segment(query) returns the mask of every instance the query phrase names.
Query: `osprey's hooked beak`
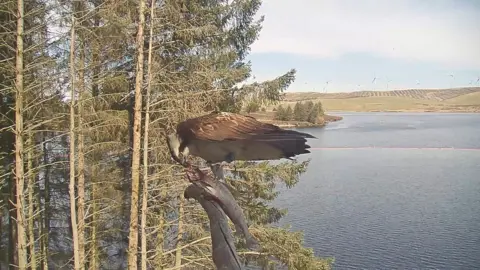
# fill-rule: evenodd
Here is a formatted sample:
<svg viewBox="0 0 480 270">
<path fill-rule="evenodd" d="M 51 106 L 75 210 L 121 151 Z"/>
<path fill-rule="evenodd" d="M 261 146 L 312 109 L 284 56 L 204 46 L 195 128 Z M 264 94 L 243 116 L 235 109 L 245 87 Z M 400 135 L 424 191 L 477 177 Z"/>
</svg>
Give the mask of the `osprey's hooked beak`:
<svg viewBox="0 0 480 270">
<path fill-rule="evenodd" d="M 188 167 L 189 165 L 185 157 L 180 158 L 178 154 L 178 141 L 175 140 L 174 135 L 166 135 L 167 145 L 172 159 L 178 163 L 185 167 Z"/>
</svg>

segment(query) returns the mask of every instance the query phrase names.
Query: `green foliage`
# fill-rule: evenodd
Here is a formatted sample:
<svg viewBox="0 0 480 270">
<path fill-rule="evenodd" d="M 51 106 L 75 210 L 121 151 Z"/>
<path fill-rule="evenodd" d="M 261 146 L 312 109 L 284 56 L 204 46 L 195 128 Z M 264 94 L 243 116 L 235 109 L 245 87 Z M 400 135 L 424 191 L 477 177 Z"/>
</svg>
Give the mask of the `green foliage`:
<svg viewBox="0 0 480 270">
<path fill-rule="evenodd" d="M 325 114 L 324 111 L 322 103 L 319 101 L 315 104 L 317 107 L 317 111 L 318 109 L 319 114 L 323 116 Z"/>
<path fill-rule="evenodd" d="M 275 104 L 283 98 L 284 92 L 295 79 L 296 70 L 292 69 L 271 80 L 238 86 L 251 76 L 251 65 L 246 59 L 252 43 L 258 38 L 263 18 L 253 19 L 261 4 L 261 0 L 215 1 L 164 1 L 155 8 L 155 17 L 152 21 L 146 13 L 145 52 L 147 56 L 149 27 L 152 26 L 153 35 L 151 71 L 145 56 L 145 80 L 152 71 L 151 92 L 148 158 L 149 167 L 147 231 L 148 263 L 155 269 L 174 268 L 174 249 L 182 244 L 183 265 L 194 260 L 196 269 L 207 269 L 212 266 L 208 241 L 208 220 L 197 204 L 185 204 L 183 241 L 177 241 L 180 202 L 179 197 L 187 183 L 179 166 L 172 165 L 164 140 L 164 133 L 172 130 L 179 121 L 216 109 L 236 112 L 245 107 L 248 112 L 257 112 L 261 105 Z M 77 53 L 73 62 L 76 68 L 77 91 L 85 83 L 85 91 L 82 96 L 83 115 L 75 115 L 76 122 L 81 117 L 84 125 L 76 127 L 75 132 L 84 136 L 85 144 L 86 208 L 88 212 L 85 237 L 88 244 L 87 269 L 124 269 L 131 192 L 130 181 L 133 91 L 136 73 L 135 44 L 138 19 L 137 1 L 122 2 L 85 0 L 75 2 L 86 9 L 78 24 L 75 48 Z M 46 2 L 30 1 L 26 9 L 27 21 L 25 64 L 28 68 L 25 78 L 28 94 L 26 98 L 26 132 L 32 132 L 36 139 L 34 163 L 38 177 L 34 188 L 38 201 L 34 208 L 39 210 L 35 217 L 37 239 L 35 249 L 46 253 L 39 257 L 48 258 L 49 268 L 71 267 L 72 247 L 71 231 L 60 224 L 69 224 L 68 175 L 67 159 L 70 140 L 65 134 L 68 129 L 68 106 L 63 100 L 63 93 L 69 91 L 68 72 L 70 34 L 58 34 L 53 42 L 45 35 L 60 26 L 70 28 L 72 1 L 51 2 L 45 9 Z M 277 196 L 276 185 L 280 183 L 292 187 L 306 170 L 308 162 L 287 161 L 278 164 L 243 162 L 237 162 L 237 172 L 230 171 L 228 179 L 250 223 L 256 224 L 253 231 L 264 247 L 265 254 L 260 256 L 241 255 L 261 265 L 274 265 L 272 255 L 292 269 L 320 269 L 321 263 L 329 262 L 315 257 L 312 252 L 303 248 L 302 235 L 266 226 L 285 216 L 286 210 L 272 207 L 271 203 Z M 16 17 L 14 13 L 4 12 L 16 9 L 16 1 L 8 0 L 1 3 L 0 21 L 5 31 L 0 31 L 0 54 L 6 59 L 0 62 L 0 176 L 0 190 L 7 195 L 0 205 L 2 213 L 14 213 L 7 201 L 13 199 L 12 171 L 14 134 L 9 129 L 14 122 L 13 111 L 15 100 L 13 91 Z M 0 221 L 1 238 L 6 240 L 13 227 L 14 215 Z M 293 109 L 289 106 L 277 109 L 278 120 L 291 120 L 294 115 Z M 14 238 L 0 242 L 1 251 L 15 248 Z M 59 14 L 59 19 L 53 17 L 46 20 L 47 11 Z M 84 48 L 85 58 L 80 57 L 79 48 Z M 80 80 L 80 71 L 84 71 L 84 80 Z M 115 248 L 119 256 L 110 256 Z M 7 257 L 1 253 L 0 264 Z M 85 67 L 80 70 L 80 61 Z"/>
<path fill-rule="evenodd" d="M 311 123 L 316 123 L 319 115 L 318 106 L 313 106 L 308 115 L 306 120 Z"/>
<path fill-rule="evenodd" d="M 299 121 L 306 121 L 308 116 L 308 111 L 306 105 L 301 102 L 297 102 L 295 105 L 293 110 L 294 114 L 294 120 Z"/>
<path fill-rule="evenodd" d="M 254 96 L 258 102 L 262 102 L 266 104 L 275 104 L 284 98 L 284 92 L 295 79 L 296 70 L 292 69 L 287 73 L 272 80 L 259 83 L 257 82 L 239 87 L 234 87 L 230 90 L 224 92 L 223 99 L 217 107 L 222 111 L 239 112 L 242 106 L 243 100 L 249 97 Z"/>
<path fill-rule="evenodd" d="M 287 228 L 257 227 L 253 227 L 252 232 L 261 242 L 265 244 L 261 253 L 257 254 L 250 254 L 246 256 L 248 260 L 254 260 L 265 269 L 277 269 L 283 265 L 287 265 L 288 269 L 297 270 L 329 270 L 334 262 L 333 258 L 320 259 L 315 256 L 312 248 L 304 248 L 303 233 L 299 232 L 292 232 Z M 277 261 L 268 260 L 268 256 L 273 256 L 279 259 Z"/>
<path fill-rule="evenodd" d="M 276 120 L 285 121 L 293 120 L 292 119 L 293 115 L 292 110 L 290 106 L 287 106 L 286 108 L 281 105 L 279 105 L 275 112 L 275 116 L 274 116 Z"/>
<path fill-rule="evenodd" d="M 304 105 L 305 106 L 305 110 L 308 112 L 311 112 L 313 109 L 315 105 L 313 102 L 314 101 L 306 101 Z"/>
<path fill-rule="evenodd" d="M 310 160 L 299 162 L 293 161 L 271 163 L 267 161 L 263 162 L 236 162 L 236 169 L 231 168 L 227 170 L 226 180 L 230 187 L 235 198 L 241 206 L 250 226 L 249 230 L 259 241 L 262 247 L 261 252 L 241 251 L 245 250 L 243 239 L 237 239 L 237 244 L 240 248 L 239 255 L 250 265 L 260 266 L 264 269 L 276 269 L 286 265 L 290 269 L 331 269 L 332 258 L 325 259 L 315 257 L 312 249 L 303 247 L 303 234 L 299 232 L 292 232 L 286 229 L 267 226 L 269 224 L 277 222 L 287 213 L 287 209 L 280 209 L 273 207 L 271 203 L 280 193 L 275 189 L 279 184 L 290 188 L 298 183 L 300 175 L 306 171 Z M 204 223 L 208 221 L 202 216 Z"/>
<path fill-rule="evenodd" d="M 296 122 L 297 121 L 309 122 L 313 124 L 317 124 L 321 123 L 322 120 L 323 122 L 323 117 L 324 113 L 321 102 L 313 103 L 312 101 L 308 101 L 304 103 L 302 102 L 296 102 L 296 103 L 293 110 L 293 118 Z"/>
<path fill-rule="evenodd" d="M 290 105 L 288 106 L 287 106 L 285 114 L 286 117 L 285 118 L 286 121 L 288 121 L 292 120 L 294 115 L 293 112 L 293 111 Z"/>
<path fill-rule="evenodd" d="M 254 231 L 258 230 L 268 234 L 271 229 L 262 226 L 277 222 L 287 213 L 286 209 L 281 209 L 271 206 L 271 202 L 280 194 L 275 189 L 278 184 L 284 185 L 289 189 L 298 183 L 300 175 L 304 173 L 308 167 L 309 161 L 299 162 L 295 161 L 283 162 L 274 165 L 267 161 L 258 163 L 252 162 L 236 162 L 236 170 L 230 170 L 226 179 L 228 184 L 235 190 L 234 195 L 242 208 L 249 223 L 254 224 L 256 229 Z M 292 243 L 296 246 L 302 245 L 301 237 L 293 238 L 290 242 L 286 242 L 282 239 L 274 237 L 270 238 L 268 237 L 264 238 L 259 236 L 262 245 L 269 254 L 270 250 L 269 247 L 275 247 L 279 250 L 284 250 L 289 249 Z M 284 263 L 288 265 L 289 260 L 285 257 L 276 257 Z M 262 264 L 268 261 L 274 263 L 264 256 L 264 259 L 256 262 Z"/>
<path fill-rule="evenodd" d="M 246 112 L 249 113 L 258 112 L 260 108 L 260 104 L 259 103 L 255 101 L 252 101 L 248 103 L 245 109 Z M 262 109 L 264 109 L 263 107 Z"/>
<path fill-rule="evenodd" d="M 284 121 L 284 120 L 286 116 L 285 113 L 286 115 L 286 109 L 281 105 L 280 104 L 277 108 L 276 107 L 274 111 L 275 113 L 274 118 L 277 120 Z"/>
</svg>

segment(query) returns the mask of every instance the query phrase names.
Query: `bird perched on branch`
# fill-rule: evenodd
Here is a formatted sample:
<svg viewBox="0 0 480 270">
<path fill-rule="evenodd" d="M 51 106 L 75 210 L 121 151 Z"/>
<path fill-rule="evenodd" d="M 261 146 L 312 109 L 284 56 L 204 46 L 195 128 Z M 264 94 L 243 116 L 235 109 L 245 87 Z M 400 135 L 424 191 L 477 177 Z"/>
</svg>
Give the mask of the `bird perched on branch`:
<svg viewBox="0 0 480 270">
<path fill-rule="evenodd" d="M 210 165 L 221 163 L 230 163 L 237 160 L 249 161 L 262 160 L 274 160 L 284 158 L 290 159 L 294 156 L 311 152 L 307 149 L 311 147 L 306 144 L 306 138 L 317 138 L 309 134 L 296 131 L 283 129 L 275 125 L 261 122 L 252 117 L 239 114 L 223 112 L 213 112 L 199 117 L 188 119 L 178 124 L 175 131 L 167 136 L 167 142 L 173 159 L 185 166 L 190 155 L 200 157 Z"/>
</svg>

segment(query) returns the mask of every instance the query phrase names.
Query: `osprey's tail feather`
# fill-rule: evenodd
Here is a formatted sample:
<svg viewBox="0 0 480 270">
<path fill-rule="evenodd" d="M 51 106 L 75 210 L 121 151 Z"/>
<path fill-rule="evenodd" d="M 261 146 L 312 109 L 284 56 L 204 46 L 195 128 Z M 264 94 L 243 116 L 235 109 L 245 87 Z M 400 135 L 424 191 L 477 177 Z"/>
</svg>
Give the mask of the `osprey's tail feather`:
<svg viewBox="0 0 480 270">
<path fill-rule="evenodd" d="M 284 134 L 285 135 L 271 134 L 264 134 L 258 135 L 253 137 L 252 140 L 265 143 L 277 149 L 282 152 L 285 158 L 290 158 L 300 154 L 311 153 L 307 149 L 311 148 L 306 142 L 305 138 L 297 134 L 292 134 L 288 136 Z"/>
</svg>

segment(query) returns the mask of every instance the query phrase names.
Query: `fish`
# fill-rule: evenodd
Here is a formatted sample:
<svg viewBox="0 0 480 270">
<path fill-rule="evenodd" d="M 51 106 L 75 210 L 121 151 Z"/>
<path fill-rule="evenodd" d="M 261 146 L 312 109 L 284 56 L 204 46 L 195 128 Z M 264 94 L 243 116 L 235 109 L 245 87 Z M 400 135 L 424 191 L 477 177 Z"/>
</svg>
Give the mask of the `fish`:
<svg viewBox="0 0 480 270">
<path fill-rule="evenodd" d="M 233 240 L 232 233 L 228 225 L 227 218 L 220 205 L 214 200 L 206 199 L 211 196 L 201 187 L 195 184 L 191 184 L 184 190 L 184 198 L 188 199 L 192 198 L 198 201 L 206 212 L 210 222 L 210 230 L 212 242 L 212 255 L 213 261 L 217 269 L 226 270 L 242 270 L 242 264 L 238 256 Z"/>
<path fill-rule="evenodd" d="M 217 181 L 212 178 L 201 171 L 197 170 L 196 177 L 197 181 L 192 181 L 192 183 L 201 187 L 210 195 L 209 199 L 213 199 L 218 202 L 225 213 L 234 224 L 235 226 L 235 233 L 238 237 L 242 235 L 246 241 L 246 246 L 249 250 L 258 251 L 260 246 L 258 242 L 249 231 L 245 216 L 242 209 L 239 205 L 230 191 L 228 185 L 225 183 Z"/>
</svg>

